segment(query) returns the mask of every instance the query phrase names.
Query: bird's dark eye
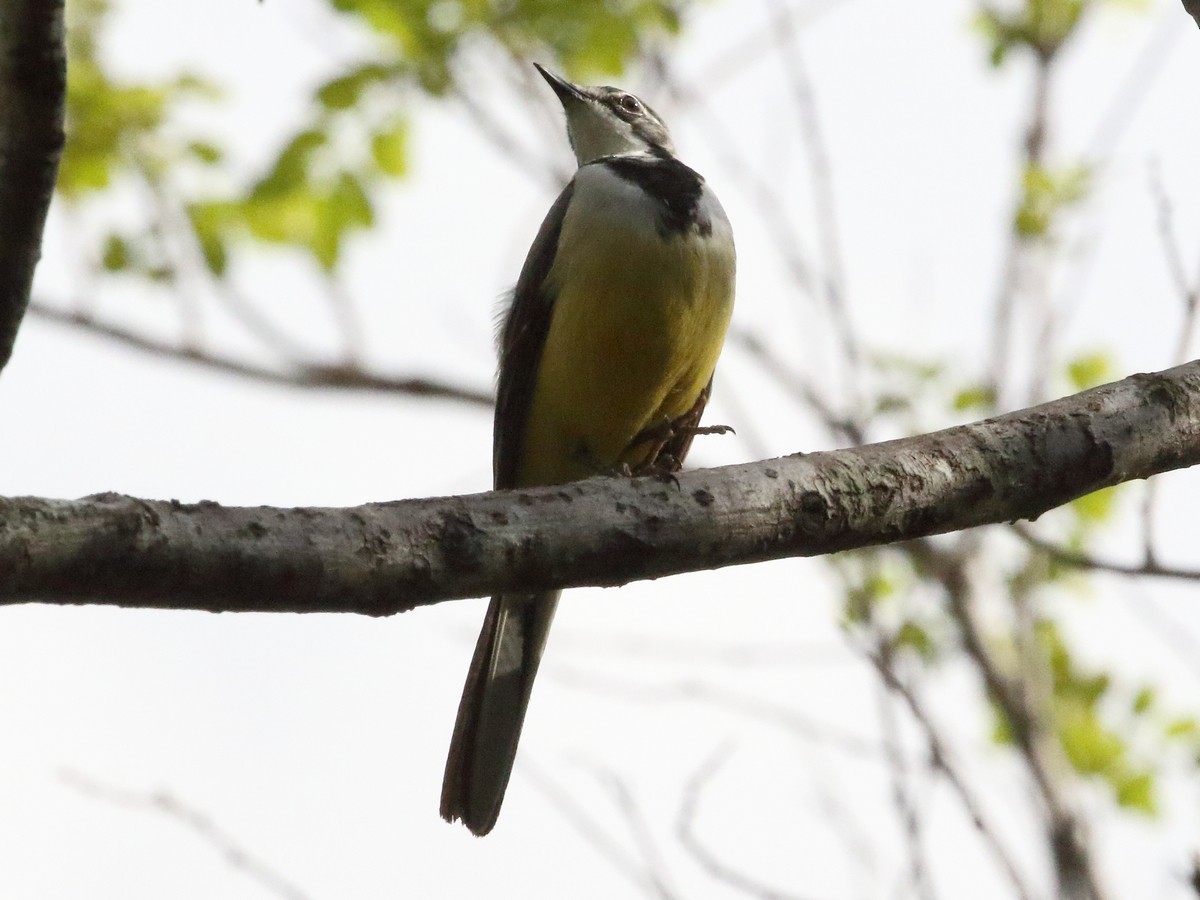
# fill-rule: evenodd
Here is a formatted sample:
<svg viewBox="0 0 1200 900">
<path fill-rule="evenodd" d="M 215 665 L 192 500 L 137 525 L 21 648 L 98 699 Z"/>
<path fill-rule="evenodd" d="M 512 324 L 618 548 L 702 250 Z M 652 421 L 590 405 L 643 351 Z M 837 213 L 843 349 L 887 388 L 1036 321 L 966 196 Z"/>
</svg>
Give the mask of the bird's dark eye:
<svg viewBox="0 0 1200 900">
<path fill-rule="evenodd" d="M 624 112 L 633 115 L 642 113 L 642 106 L 639 100 L 631 94 L 623 94 L 618 97 L 617 102 L 620 109 Z"/>
</svg>

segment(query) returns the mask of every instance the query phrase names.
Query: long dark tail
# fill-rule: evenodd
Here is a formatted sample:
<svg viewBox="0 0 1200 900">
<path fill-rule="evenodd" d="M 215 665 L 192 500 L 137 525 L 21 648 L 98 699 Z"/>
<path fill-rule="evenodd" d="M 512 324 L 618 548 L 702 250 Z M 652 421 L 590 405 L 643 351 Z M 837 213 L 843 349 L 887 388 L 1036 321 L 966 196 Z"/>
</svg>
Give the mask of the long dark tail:
<svg viewBox="0 0 1200 900">
<path fill-rule="evenodd" d="M 498 595 L 491 600 L 467 676 L 447 760 L 441 799 L 441 816 L 448 821 L 461 820 L 475 835 L 486 835 L 495 825 L 511 773 L 532 686 L 559 596 L 558 591 L 540 594 Z"/>
</svg>

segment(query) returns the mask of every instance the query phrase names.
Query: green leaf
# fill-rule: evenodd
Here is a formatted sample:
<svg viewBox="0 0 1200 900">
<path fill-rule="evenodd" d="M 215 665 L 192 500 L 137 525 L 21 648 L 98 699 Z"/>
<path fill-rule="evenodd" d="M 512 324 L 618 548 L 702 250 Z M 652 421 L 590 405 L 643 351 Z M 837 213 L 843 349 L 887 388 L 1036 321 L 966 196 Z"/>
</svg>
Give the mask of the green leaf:
<svg viewBox="0 0 1200 900">
<path fill-rule="evenodd" d="M 373 159 L 381 172 L 392 177 L 400 177 L 406 173 L 408 165 L 408 139 L 406 123 L 402 121 L 395 121 L 387 127 L 377 132 L 372 136 L 371 149 Z"/>
<path fill-rule="evenodd" d="M 192 204 L 188 208 L 188 216 L 207 267 L 211 273 L 219 278 L 224 276 L 228 266 L 227 234 L 232 228 L 233 224 L 240 216 L 240 208 L 233 203 L 209 202 Z"/>
<path fill-rule="evenodd" d="M 1068 377 L 1075 390 L 1082 391 L 1110 381 L 1113 376 L 1113 366 L 1111 356 L 1106 353 L 1097 351 L 1080 355 L 1076 357 L 1068 363 L 1067 370 Z"/>
<path fill-rule="evenodd" d="M 1149 815 L 1157 814 L 1157 803 L 1154 790 L 1155 784 L 1153 774 L 1148 771 L 1134 774 L 1130 774 L 1120 780 L 1116 786 L 1116 796 L 1117 802 L 1122 808 L 1131 809 Z"/>
<path fill-rule="evenodd" d="M 213 143 L 205 141 L 193 141 L 187 145 L 187 151 L 194 157 L 201 162 L 207 165 L 214 165 L 220 163 L 224 157 L 222 149 Z"/>
<path fill-rule="evenodd" d="M 1200 723 L 1195 717 L 1180 717 L 1169 722 L 1164 730 L 1165 736 L 1170 739 L 1175 739 L 1190 738 L 1200 734 Z"/>
<path fill-rule="evenodd" d="M 124 271 L 131 266 L 131 256 L 129 244 L 123 237 L 111 233 L 106 239 L 102 255 L 102 265 L 105 270 L 112 272 Z"/>
<path fill-rule="evenodd" d="M 1014 217 L 1014 228 L 1019 235 L 1032 240 L 1049 237 L 1056 217 L 1063 209 L 1082 200 L 1090 190 L 1091 170 L 1087 165 L 1078 165 L 1061 170 L 1051 170 L 1044 166 L 1030 165 L 1023 175 L 1023 191 L 1021 203 Z"/>
<path fill-rule="evenodd" d="M 219 278 L 225 275 L 228 265 L 228 254 L 225 242 L 216 236 L 210 235 L 201 239 L 200 245 L 205 264 L 212 274 Z"/>
<path fill-rule="evenodd" d="M 1131 707 L 1134 714 L 1140 715 L 1146 713 L 1153 705 L 1155 701 L 1155 690 L 1151 687 L 1143 687 L 1137 694 L 1134 699 Z"/>
<path fill-rule="evenodd" d="M 369 199 L 359 179 L 348 172 L 343 172 L 336 181 L 330 195 L 329 209 L 334 226 L 340 231 L 356 227 L 370 227 L 374 222 L 374 211 Z"/>
<path fill-rule="evenodd" d="M 1076 708 L 1061 718 L 1058 731 L 1061 744 L 1072 766 L 1081 774 L 1103 775 L 1113 770 L 1123 759 L 1127 750 L 1124 740 L 1104 727 L 1093 710 Z"/>
<path fill-rule="evenodd" d="M 1009 718 L 994 701 L 990 701 L 993 718 L 992 740 L 998 745 L 1009 746 L 1014 743 L 1015 735 Z"/>
<path fill-rule="evenodd" d="M 301 188 L 286 192 L 255 192 L 243 205 L 245 223 L 254 237 L 272 243 L 293 243 L 310 246 L 318 228 L 321 211 L 319 199 L 310 192 Z"/>
<path fill-rule="evenodd" d="M 397 69 L 376 63 L 369 63 L 328 81 L 317 90 L 316 96 L 319 103 L 329 110 L 346 110 L 362 102 L 364 94 L 371 86 L 397 73 Z"/>
<path fill-rule="evenodd" d="M 961 389 L 955 395 L 953 401 L 953 408 L 956 412 L 979 411 L 994 409 L 996 399 L 994 389 L 989 386 L 981 384 Z"/>
<path fill-rule="evenodd" d="M 278 156 L 269 174 L 256 185 L 252 192 L 251 198 L 287 193 L 301 187 L 308 178 L 314 154 L 328 143 L 328 135 L 323 131 L 311 129 L 299 133 L 285 146 Z"/>
<path fill-rule="evenodd" d="M 907 621 L 901 627 L 896 635 L 894 643 L 898 648 L 906 647 L 915 651 L 920 658 L 926 662 L 930 662 L 934 660 L 937 654 L 934 642 L 925 628 L 911 621 Z"/>
<path fill-rule="evenodd" d="M 1114 486 L 1096 491 L 1078 498 L 1070 503 L 1070 507 L 1083 525 L 1095 525 L 1109 520 L 1113 516 L 1119 486 Z"/>
</svg>

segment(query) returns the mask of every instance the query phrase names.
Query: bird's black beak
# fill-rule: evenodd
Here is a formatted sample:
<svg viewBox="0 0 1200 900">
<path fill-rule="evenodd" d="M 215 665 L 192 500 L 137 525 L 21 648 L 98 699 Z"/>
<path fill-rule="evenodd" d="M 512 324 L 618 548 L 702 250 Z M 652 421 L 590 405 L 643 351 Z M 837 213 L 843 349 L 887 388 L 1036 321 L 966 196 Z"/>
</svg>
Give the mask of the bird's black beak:
<svg viewBox="0 0 1200 900">
<path fill-rule="evenodd" d="M 577 86 L 550 71 L 536 61 L 533 65 L 554 90 L 561 102 L 565 104 L 569 101 L 581 102 L 588 99 L 586 94 Z"/>
</svg>

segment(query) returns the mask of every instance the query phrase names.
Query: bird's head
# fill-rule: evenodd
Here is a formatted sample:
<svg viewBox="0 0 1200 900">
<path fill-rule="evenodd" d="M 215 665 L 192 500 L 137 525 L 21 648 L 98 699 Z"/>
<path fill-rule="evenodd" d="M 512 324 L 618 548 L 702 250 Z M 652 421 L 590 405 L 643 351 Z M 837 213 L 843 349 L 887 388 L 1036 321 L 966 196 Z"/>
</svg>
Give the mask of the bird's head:
<svg viewBox="0 0 1200 900">
<path fill-rule="evenodd" d="M 673 154 L 674 149 L 667 127 L 657 113 L 634 95 L 614 87 L 576 85 L 551 72 L 539 64 L 533 64 L 555 91 L 566 113 L 568 136 L 579 165 L 607 156 L 654 152 Z"/>
</svg>

